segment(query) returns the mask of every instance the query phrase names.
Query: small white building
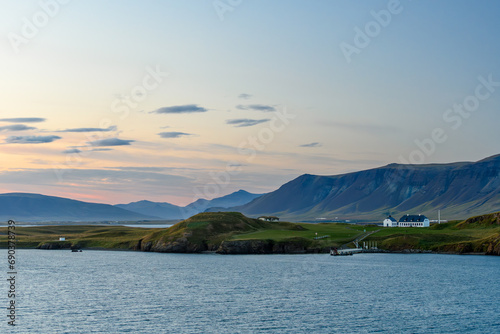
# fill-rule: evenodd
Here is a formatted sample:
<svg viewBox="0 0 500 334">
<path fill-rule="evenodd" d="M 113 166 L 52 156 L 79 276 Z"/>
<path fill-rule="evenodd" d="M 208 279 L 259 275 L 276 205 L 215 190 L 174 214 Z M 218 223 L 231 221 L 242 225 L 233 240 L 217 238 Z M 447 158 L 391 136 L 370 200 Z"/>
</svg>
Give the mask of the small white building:
<svg viewBox="0 0 500 334">
<path fill-rule="evenodd" d="M 260 220 L 266 221 L 270 222 L 279 221 L 279 218 L 274 216 L 261 216 L 257 218 Z"/>
<path fill-rule="evenodd" d="M 386 227 L 397 227 L 398 225 L 398 223 L 396 219 L 389 215 L 383 222 L 383 226 Z"/>
<path fill-rule="evenodd" d="M 64 241 L 67 239 L 64 237 L 59 237 L 59 241 Z"/>
</svg>

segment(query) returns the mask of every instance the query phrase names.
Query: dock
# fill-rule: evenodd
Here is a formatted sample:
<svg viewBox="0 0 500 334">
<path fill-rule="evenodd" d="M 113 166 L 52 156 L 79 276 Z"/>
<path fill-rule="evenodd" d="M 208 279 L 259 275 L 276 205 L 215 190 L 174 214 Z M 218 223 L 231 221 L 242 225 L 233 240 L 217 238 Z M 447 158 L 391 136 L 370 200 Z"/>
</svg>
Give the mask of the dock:
<svg viewBox="0 0 500 334">
<path fill-rule="evenodd" d="M 370 235 L 381 230 L 376 230 L 366 233 L 366 232 L 352 241 L 346 244 L 342 245 L 339 249 L 335 248 L 330 249 L 330 255 L 335 256 L 341 256 L 352 255 L 356 253 L 363 253 L 374 252 L 378 251 L 377 247 L 376 242 L 363 242 L 363 246 L 360 247 L 359 243 L 364 239 Z M 354 244 L 355 248 L 348 248 L 348 244 Z"/>
<path fill-rule="evenodd" d="M 353 255 L 353 254 L 362 252 L 364 250 L 361 248 L 352 248 L 340 249 L 334 248 L 330 250 L 330 255 L 333 256 L 344 256 Z"/>
</svg>

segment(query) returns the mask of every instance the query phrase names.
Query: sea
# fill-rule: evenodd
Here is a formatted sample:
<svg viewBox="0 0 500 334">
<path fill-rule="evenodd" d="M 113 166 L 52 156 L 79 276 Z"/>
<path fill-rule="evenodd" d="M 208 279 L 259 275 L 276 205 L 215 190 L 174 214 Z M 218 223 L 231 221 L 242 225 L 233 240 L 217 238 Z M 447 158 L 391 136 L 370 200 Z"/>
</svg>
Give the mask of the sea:
<svg viewBox="0 0 500 334">
<path fill-rule="evenodd" d="M 356 254 L 352 256 L 334 257 L 327 254 L 272 255 L 171 254 L 122 251 L 16 250 L 15 326 L 8 325 L 9 282 L 4 278 L 1 299 L 4 306 L 0 333 L 276 333 L 500 333 L 500 257 L 427 254 Z M 4 249 L 4 274 L 7 278 L 7 250 Z"/>
</svg>

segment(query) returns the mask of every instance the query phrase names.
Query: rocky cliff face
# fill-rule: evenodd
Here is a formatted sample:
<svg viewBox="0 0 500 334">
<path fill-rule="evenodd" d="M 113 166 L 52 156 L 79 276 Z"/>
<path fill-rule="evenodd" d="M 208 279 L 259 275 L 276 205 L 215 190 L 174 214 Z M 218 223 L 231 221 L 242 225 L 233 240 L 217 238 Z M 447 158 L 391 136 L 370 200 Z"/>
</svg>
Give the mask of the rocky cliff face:
<svg viewBox="0 0 500 334">
<path fill-rule="evenodd" d="M 246 217 L 240 213 L 229 212 L 227 213 L 201 213 L 179 223 L 166 230 L 154 232 L 138 241 L 132 248 L 136 250 L 158 252 L 181 253 L 197 253 L 207 251 L 217 252 L 221 254 L 281 254 L 285 253 L 289 254 L 298 253 L 328 251 L 328 249 L 320 249 L 315 241 L 299 237 L 291 238 L 282 241 L 266 240 L 231 240 L 232 236 L 243 233 L 253 232 L 273 228 L 278 228 L 284 231 L 288 230 L 292 231 L 305 230 L 302 226 L 284 222 L 268 222 Z"/>
<path fill-rule="evenodd" d="M 206 251 L 213 251 L 222 254 L 294 254 L 311 253 L 328 252 L 330 249 L 324 249 L 312 246 L 309 240 L 302 239 L 288 240 L 280 242 L 276 242 L 272 240 L 228 240 L 222 241 L 219 245 L 215 244 L 209 245 L 203 242 L 199 243 L 194 243 L 190 241 L 188 237 L 182 237 L 177 239 L 168 241 L 159 240 L 144 242 L 141 239 L 133 249 L 135 250 L 170 253 L 198 253 Z"/>
<path fill-rule="evenodd" d="M 200 253 L 200 252 L 212 250 L 208 248 L 207 244 L 202 242 L 198 243 L 193 242 L 189 240 L 189 234 L 175 239 L 167 240 L 162 239 L 151 241 L 147 241 L 145 242 L 141 239 L 134 248 L 134 250 L 138 250 L 151 252 L 172 253 Z"/>
<path fill-rule="evenodd" d="M 52 250 L 61 249 L 70 249 L 72 248 L 72 244 L 69 242 L 46 242 L 48 243 L 43 243 L 36 247 L 38 249 Z"/>
<path fill-rule="evenodd" d="M 325 253 L 329 252 L 329 249 L 324 249 L 314 246 L 310 240 L 297 238 L 279 242 L 271 240 L 241 240 L 223 241 L 217 251 L 220 254 L 292 254 L 315 253 Z"/>
<path fill-rule="evenodd" d="M 500 233 L 491 233 L 493 234 L 489 237 L 474 243 L 467 243 L 463 246 L 467 251 L 472 252 L 484 252 L 488 255 L 500 255 Z M 461 223 L 457 225 L 457 228 L 479 228 L 497 230 L 500 225 L 500 212 L 491 214 L 483 215 L 470 218 Z"/>
<path fill-rule="evenodd" d="M 486 250 L 486 254 L 489 255 L 495 255 L 500 256 L 500 236 L 495 237 L 497 238 L 492 238 L 489 242 Z"/>
</svg>

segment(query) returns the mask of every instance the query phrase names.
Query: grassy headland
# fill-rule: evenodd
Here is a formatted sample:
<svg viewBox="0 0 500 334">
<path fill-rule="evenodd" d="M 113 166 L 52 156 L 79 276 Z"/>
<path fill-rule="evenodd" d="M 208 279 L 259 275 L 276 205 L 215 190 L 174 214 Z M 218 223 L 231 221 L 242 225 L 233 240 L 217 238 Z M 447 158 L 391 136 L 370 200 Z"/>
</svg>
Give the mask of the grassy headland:
<svg viewBox="0 0 500 334">
<path fill-rule="evenodd" d="M 368 241 L 377 241 L 379 248 L 391 251 L 401 251 L 409 249 L 418 250 L 427 250 L 437 252 L 444 252 L 464 254 L 465 253 L 482 253 L 496 255 L 500 255 L 500 213 L 494 213 L 470 218 L 464 221 L 454 221 L 443 224 L 435 224 L 428 228 L 384 228 L 367 238 Z"/>
<path fill-rule="evenodd" d="M 328 223 L 310 224 L 306 223 L 270 222 L 245 217 L 242 213 L 231 212 L 201 213 L 168 228 L 136 228 L 120 226 L 60 226 L 16 227 L 17 248 L 38 248 L 53 249 L 60 248 L 121 249 L 164 252 L 191 252 L 214 251 L 225 254 L 325 252 L 331 247 L 338 247 L 366 234 L 372 232 L 364 241 L 376 241 L 379 248 L 389 251 L 422 250 L 438 252 L 463 253 L 479 253 L 500 255 L 500 213 L 486 215 L 470 218 L 464 221 L 456 221 L 424 228 L 385 228 L 378 226 L 361 226 L 348 224 Z M 6 228 L 0 228 L 0 247 L 7 247 Z M 64 241 L 57 241 L 61 236 L 67 239 Z"/>
</svg>

